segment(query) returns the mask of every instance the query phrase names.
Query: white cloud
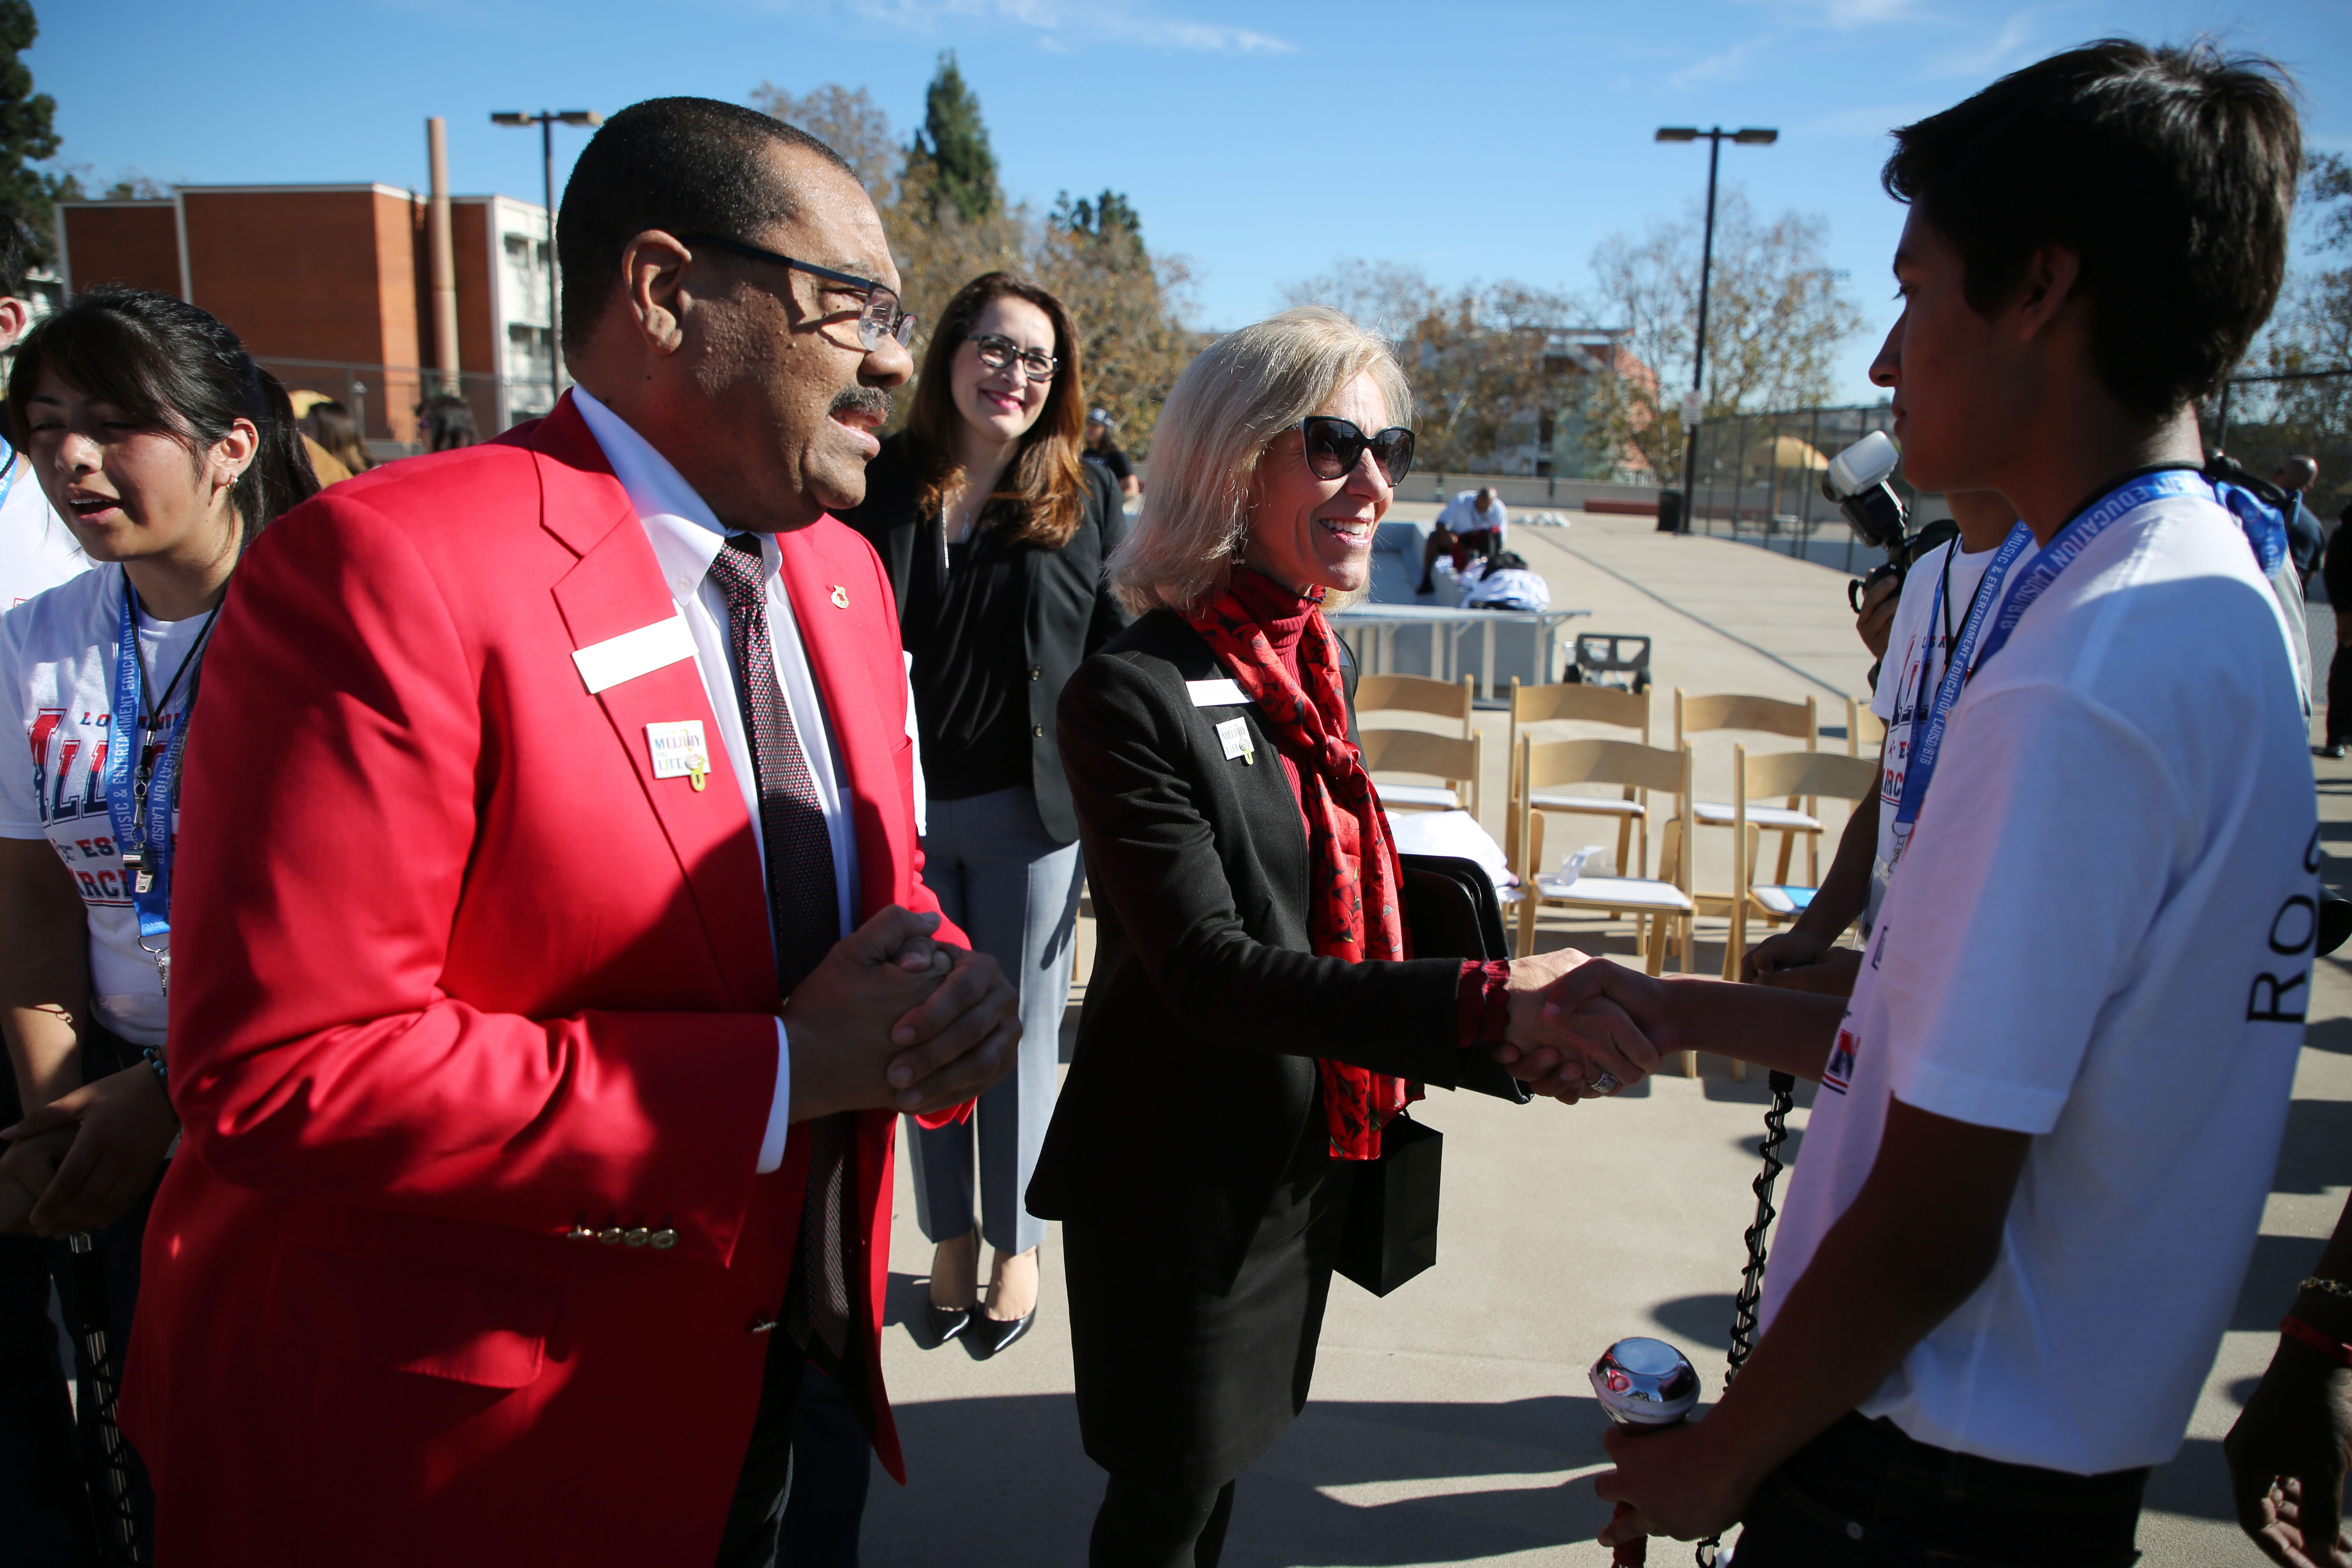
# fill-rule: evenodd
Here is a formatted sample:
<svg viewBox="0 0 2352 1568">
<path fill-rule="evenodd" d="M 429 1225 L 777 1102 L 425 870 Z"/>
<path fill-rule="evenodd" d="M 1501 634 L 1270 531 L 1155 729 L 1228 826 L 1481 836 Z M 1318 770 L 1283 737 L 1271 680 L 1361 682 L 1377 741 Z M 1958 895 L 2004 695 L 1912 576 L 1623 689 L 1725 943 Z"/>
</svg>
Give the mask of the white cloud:
<svg viewBox="0 0 2352 1568">
<path fill-rule="evenodd" d="M 1922 0 L 1748 0 L 1748 4 L 1759 5 L 1790 25 L 1849 31 L 1870 26 L 1916 20 L 1923 16 Z"/>
<path fill-rule="evenodd" d="M 849 10 L 870 22 L 929 33 L 953 22 L 995 22 L 1034 33 L 1041 46 L 1060 53 L 1091 42 L 1176 52 L 1253 55 L 1291 52 L 1296 47 L 1286 40 L 1252 29 L 1163 15 L 1134 0 L 851 0 Z"/>
<path fill-rule="evenodd" d="M 2038 13 L 2033 8 L 2011 13 L 1990 39 L 1981 39 L 1973 47 L 1938 55 L 1921 74 L 1927 79 L 1974 78 L 2001 69 L 2029 50 L 2037 34 Z"/>
<path fill-rule="evenodd" d="M 1682 89 L 1696 83 L 1731 79 L 1746 75 L 1753 56 L 1784 37 L 1780 32 L 1759 35 L 1696 61 L 1671 75 L 1669 81 L 1674 88 Z"/>
</svg>

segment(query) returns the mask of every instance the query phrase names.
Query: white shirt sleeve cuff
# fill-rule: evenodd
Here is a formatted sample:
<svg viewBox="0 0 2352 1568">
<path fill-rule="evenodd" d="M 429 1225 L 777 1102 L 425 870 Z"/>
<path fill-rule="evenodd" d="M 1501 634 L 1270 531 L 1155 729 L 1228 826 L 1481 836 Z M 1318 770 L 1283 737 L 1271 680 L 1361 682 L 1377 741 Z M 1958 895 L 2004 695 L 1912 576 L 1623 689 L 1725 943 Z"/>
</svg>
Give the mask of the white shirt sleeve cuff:
<svg viewBox="0 0 2352 1568">
<path fill-rule="evenodd" d="M 790 1099 L 789 1044 L 783 1023 L 780 1016 L 776 1020 L 778 1063 L 775 1085 L 767 1124 L 755 1170 L 758 1174 L 772 1173 L 780 1168 L 785 1149 L 789 1126 Z"/>
</svg>

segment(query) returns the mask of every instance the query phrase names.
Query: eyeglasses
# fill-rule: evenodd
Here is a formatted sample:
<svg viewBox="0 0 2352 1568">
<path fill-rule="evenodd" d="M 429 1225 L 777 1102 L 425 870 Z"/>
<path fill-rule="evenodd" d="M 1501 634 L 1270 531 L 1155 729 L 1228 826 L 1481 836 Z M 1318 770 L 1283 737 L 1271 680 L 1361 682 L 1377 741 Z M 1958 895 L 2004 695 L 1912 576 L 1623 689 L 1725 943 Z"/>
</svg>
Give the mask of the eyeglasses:
<svg viewBox="0 0 2352 1568">
<path fill-rule="evenodd" d="M 1414 449 L 1414 434 L 1409 427 L 1392 426 L 1368 437 L 1353 422 L 1334 416 L 1308 416 L 1299 422 L 1308 469 L 1319 479 L 1339 479 L 1354 468 L 1362 453 L 1369 447 L 1387 483 L 1393 489 L 1411 472 Z"/>
<path fill-rule="evenodd" d="M 993 334 L 974 334 L 965 340 L 974 345 L 982 364 L 992 370 L 1003 370 L 1017 360 L 1029 382 L 1045 382 L 1053 379 L 1058 365 L 1058 358 L 1035 349 L 1022 350 L 1003 336 Z"/>
<path fill-rule="evenodd" d="M 911 345 L 918 317 L 903 310 L 898 293 L 877 282 L 800 260 L 735 239 L 710 235 L 688 235 L 677 237 L 688 245 L 704 245 L 803 272 L 859 294 L 865 302 L 856 326 L 860 343 L 869 352 L 878 350 L 886 340 L 895 339 L 902 347 Z"/>
</svg>

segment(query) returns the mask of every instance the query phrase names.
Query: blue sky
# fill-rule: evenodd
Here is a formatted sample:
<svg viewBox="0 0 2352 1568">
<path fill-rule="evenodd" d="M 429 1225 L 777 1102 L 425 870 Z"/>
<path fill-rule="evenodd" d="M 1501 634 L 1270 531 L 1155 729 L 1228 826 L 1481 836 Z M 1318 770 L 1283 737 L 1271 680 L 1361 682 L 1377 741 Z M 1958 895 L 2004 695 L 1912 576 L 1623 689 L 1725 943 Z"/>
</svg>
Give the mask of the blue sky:
<svg viewBox="0 0 2352 1568">
<path fill-rule="evenodd" d="M 980 98 L 1009 194 L 1045 207 L 1060 192 L 1125 191 L 1156 250 L 1184 255 L 1198 273 L 1196 324 L 1237 326 L 1278 306 L 1280 287 L 1350 256 L 1416 264 L 1444 283 L 1511 277 L 1543 287 L 1585 289 L 1597 241 L 1681 213 L 1704 187 L 1705 146 L 1654 144 L 1658 124 L 1776 125 L 1777 147 L 1726 147 L 1723 169 L 1763 212 L 1818 212 L 1869 324 L 1845 354 L 1839 395 L 1866 399 L 1868 354 L 1894 315 L 1885 268 L 1901 216 L 1875 183 L 1886 127 L 1946 106 L 2004 71 L 2066 45 L 2113 33 L 2173 40 L 2201 33 L 2283 59 L 2301 80 L 2313 144 L 2352 153 L 2352 6 L 2340 0 L 2149 0 L 2015 5 L 2006 0 L 1700 0 L 1696 3 L 1236 5 L 1219 0 L 247 0 L 194 23 L 184 0 L 35 0 L 43 33 L 27 57 L 38 88 L 57 97 L 63 163 L 184 183 L 425 182 L 424 117 L 448 117 L 455 187 L 539 198 L 538 135 L 488 124 L 492 110 L 619 106 L 650 95 L 696 93 L 740 100 L 764 79 L 798 92 L 830 80 L 869 89 L 903 134 L 916 126 L 938 52 L 952 47 Z M 559 183 L 585 132 L 558 130 Z"/>
</svg>

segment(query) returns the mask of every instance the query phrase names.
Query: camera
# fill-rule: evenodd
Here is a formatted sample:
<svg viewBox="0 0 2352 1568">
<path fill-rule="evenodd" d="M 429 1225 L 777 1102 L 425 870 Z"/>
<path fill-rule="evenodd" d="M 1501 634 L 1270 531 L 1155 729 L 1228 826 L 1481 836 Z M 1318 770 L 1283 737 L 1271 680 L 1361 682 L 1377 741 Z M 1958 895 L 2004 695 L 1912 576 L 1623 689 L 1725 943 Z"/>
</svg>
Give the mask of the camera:
<svg viewBox="0 0 2352 1568">
<path fill-rule="evenodd" d="M 1900 585 L 1913 560 L 1957 535 L 1957 526 L 1947 520 L 1929 524 L 1915 534 L 1908 532 L 1908 510 L 1888 482 L 1899 460 L 1899 449 L 1884 431 L 1873 431 L 1837 455 L 1830 463 L 1822 484 L 1824 496 L 1837 504 L 1856 535 L 1865 542 L 1886 552 L 1887 560 L 1862 578 L 1849 581 L 1849 604 L 1860 615 L 1864 598 L 1875 584 L 1892 575 Z"/>
</svg>

